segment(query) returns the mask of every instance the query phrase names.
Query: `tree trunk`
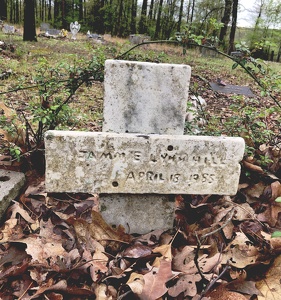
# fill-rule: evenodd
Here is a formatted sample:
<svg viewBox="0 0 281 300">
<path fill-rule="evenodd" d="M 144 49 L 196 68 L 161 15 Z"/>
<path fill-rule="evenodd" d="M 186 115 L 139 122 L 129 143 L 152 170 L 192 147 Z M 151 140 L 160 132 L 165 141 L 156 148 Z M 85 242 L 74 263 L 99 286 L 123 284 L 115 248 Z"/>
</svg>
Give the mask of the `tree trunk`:
<svg viewBox="0 0 281 300">
<path fill-rule="evenodd" d="M 15 7 L 15 20 L 14 20 L 16 24 L 19 24 L 20 23 L 19 14 L 19 2 L 20 1 L 16 0 Z"/>
<path fill-rule="evenodd" d="M 137 32 L 136 28 L 136 24 L 137 10 L 137 0 L 132 0 L 131 11 L 131 20 L 130 29 L 131 33 L 135 33 Z"/>
<path fill-rule="evenodd" d="M 232 4 L 232 0 L 225 0 L 225 3 L 224 14 L 221 20 L 221 22 L 225 25 L 221 28 L 219 38 L 219 45 L 225 45 L 225 41 L 224 41 L 227 31 L 228 26 L 230 19 Z"/>
<path fill-rule="evenodd" d="M 140 34 L 143 34 L 147 32 L 147 6 L 148 2 L 147 0 L 143 0 L 142 8 L 141 13 L 141 15 L 139 23 L 139 30 L 138 30 Z"/>
<path fill-rule="evenodd" d="M 36 33 L 35 20 L 35 0 L 24 0 L 24 26 L 23 41 L 37 41 Z"/>
<path fill-rule="evenodd" d="M 51 11 L 52 5 L 51 0 L 49 0 L 48 7 L 48 18 L 47 18 L 49 22 L 52 18 L 51 13 Z"/>
<path fill-rule="evenodd" d="M 228 53 L 230 54 L 231 52 L 235 50 L 235 46 L 234 43 L 236 30 L 237 20 L 238 2 L 238 0 L 233 0 L 232 17 L 232 22 L 230 34 L 229 43 L 229 49 Z"/>
<path fill-rule="evenodd" d="M 149 13 L 149 20 L 151 21 L 153 16 L 154 2 L 154 0 L 151 0 L 150 4 Z"/>
<path fill-rule="evenodd" d="M 183 13 L 183 8 L 184 0 L 181 0 L 179 14 L 179 19 L 177 25 L 177 31 L 180 32 L 181 30 L 181 24 Z"/>
<path fill-rule="evenodd" d="M 155 31 L 154 35 L 154 39 L 157 39 L 160 35 L 160 30 L 161 26 L 160 28 L 161 22 L 161 16 L 163 4 L 163 0 L 160 0 L 158 9 L 158 13 L 156 23 Z"/>
<path fill-rule="evenodd" d="M 193 20 L 194 12 L 195 4 L 195 0 L 193 0 L 192 3 L 191 15 L 190 20 L 190 24 L 192 24 Z"/>
<path fill-rule="evenodd" d="M 7 20 L 7 4 L 6 0 L 0 0 L 0 20 Z"/>
<path fill-rule="evenodd" d="M 59 20 L 60 2 L 60 0 L 54 0 L 54 21 L 57 23 Z"/>
<path fill-rule="evenodd" d="M 79 21 L 83 21 L 83 0 L 79 0 Z"/>
</svg>

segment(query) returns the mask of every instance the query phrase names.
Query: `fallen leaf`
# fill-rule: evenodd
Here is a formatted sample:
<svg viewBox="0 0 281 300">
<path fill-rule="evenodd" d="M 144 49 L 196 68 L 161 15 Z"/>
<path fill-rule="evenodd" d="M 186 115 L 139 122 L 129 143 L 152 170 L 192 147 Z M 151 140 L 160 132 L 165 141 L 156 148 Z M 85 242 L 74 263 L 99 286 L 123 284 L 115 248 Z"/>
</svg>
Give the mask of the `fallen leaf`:
<svg viewBox="0 0 281 300">
<path fill-rule="evenodd" d="M 127 285 L 128 285 L 134 294 L 140 295 L 142 293 L 144 286 L 145 282 L 144 277 L 142 274 L 140 274 L 133 272 L 130 276 L 126 284 Z"/>
<path fill-rule="evenodd" d="M 184 293 L 184 297 L 191 297 L 195 296 L 197 292 L 197 288 L 196 283 L 200 281 L 201 277 L 199 273 L 191 275 L 183 274 L 179 275 L 179 279 L 177 280 L 176 284 L 169 288 L 168 293 L 171 297 L 177 297 L 180 293 Z"/>
<path fill-rule="evenodd" d="M 171 269 L 171 262 L 164 259 L 163 259 L 160 264 L 159 269 L 158 268 L 154 268 L 143 276 L 145 284 L 141 294 L 139 296 L 140 300 L 154 300 L 159 298 L 165 294 L 168 290 L 166 286 L 166 282 L 174 276 Z"/>
<path fill-rule="evenodd" d="M 244 268 L 248 265 L 253 264 L 255 263 L 259 256 L 259 254 L 258 249 L 255 248 L 243 232 L 237 232 L 236 235 L 235 239 L 229 244 L 223 252 L 222 256 L 222 260 L 221 262 L 222 264 L 226 264 L 228 263 L 233 266 L 237 268 Z"/>
<path fill-rule="evenodd" d="M 261 300 L 265 299 L 266 300 L 275 300 L 280 299 L 281 289 L 280 281 L 281 265 L 281 256 L 278 256 L 274 261 L 272 265 L 268 271 L 267 272 L 265 278 L 257 282 L 256 285 L 257 288 L 260 292 L 262 294 L 258 296 L 258 299 Z"/>
<path fill-rule="evenodd" d="M 256 287 L 256 283 L 253 281 L 242 280 L 238 279 L 239 280 L 235 280 L 225 285 L 228 290 L 239 292 L 243 294 L 254 295 L 259 295 L 260 293 L 260 292 Z"/>
<path fill-rule="evenodd" d="M 105 247 L 110 247 L 112 252 L 116 252 L 120 248 L 120 244 L 125 244 L 129 242 L 133 239 L 131 235 L 126 234 L 119 226 L 115 231 L 111 226 L 107 224 L 99 213 L 95 211 L 92 211 L 92 223 L 88 223 L 82 219 L 71 219 L 69 220 L 74 226 L 76 232 L 79 237 L 83 239 L 87 239 L 88 233 L 94 239 L 98 241 Z"/>
</svg>

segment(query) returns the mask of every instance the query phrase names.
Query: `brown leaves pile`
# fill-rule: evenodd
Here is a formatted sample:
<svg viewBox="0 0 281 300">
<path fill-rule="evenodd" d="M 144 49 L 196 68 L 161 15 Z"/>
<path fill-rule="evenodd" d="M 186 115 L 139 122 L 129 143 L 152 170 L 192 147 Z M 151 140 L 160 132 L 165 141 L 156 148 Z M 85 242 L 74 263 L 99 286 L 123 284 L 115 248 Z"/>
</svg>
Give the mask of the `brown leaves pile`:
<svg viewBox="0 0 281 300">
<path fill-rule="evenodd" d="M 271 238 L 271 233 L 281 228 L 281 205 L 273 200 L 281 196 L 281 185 L 279 179 L 264 172 L 249 162 L 245 162 L 242 174 L 248 173 L 247 177 L 242 175 L 239 192 L 234 197 L 210 195 L 206 196 L 177 196 L 175 200 L 177 208 L 175 228 L 168 231 L 159 230 L 140 236 L 126 233 L 122 227 L 114 229 L 107 225 L 98 212 L 98 197 L 94 195 L 45 194 L 43 181 L 36 186 L 30 186 L 20 198 L 12 203 L 7 212 L 0 233 L 0 299 L 8 299 L 138 299 L 143 300 L 166 299 L 236 299 L 277 299 L 280 292 L 280 266 L 281 238 Z"/>
</svg>

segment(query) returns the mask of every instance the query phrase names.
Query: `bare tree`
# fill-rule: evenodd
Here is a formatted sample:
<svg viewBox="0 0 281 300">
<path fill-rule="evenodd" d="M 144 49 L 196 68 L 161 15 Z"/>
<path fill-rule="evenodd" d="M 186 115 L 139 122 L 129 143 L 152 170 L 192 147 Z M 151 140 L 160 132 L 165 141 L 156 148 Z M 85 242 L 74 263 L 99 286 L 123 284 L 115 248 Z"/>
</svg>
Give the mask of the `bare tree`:
<svg viewBox="0 0 281 300">
<path fill-rule="evenodd" d="M 24 26 L 23 41 L 37 41 L 36 31 L 35 22 L 35 0 L 24 0 Z"/>
<path fill-rule="evenodd" d="M 231 11 L 232 7 L 232 0 L 225 0 L 225 4 L 223 18 L 222 16 L 221 22 L 224 24 L 220 31 L 219 39 L 219 43 L 220 45 L 224 45 L 225 44 L 224 40 L 227 32 L 229 22 L 230 22 Z"/>
<path fill-rule="evenodd" d="M 235 45 L 234 45 L 236 29 L 237 25 L 237 20 L 238 4 L 238 0 L 233 0 L 232 15 L 232 21 L 230 34 L 229 41 L 229 48 L 228 52 L 229 54 L 233 51 L 235 50 Z"/>
<path fill-rule="evenodd" d="M 0 20 L 6 20 L 7 18 L 7 4 L 6 0 L 0 0 Z"/>
</svg>

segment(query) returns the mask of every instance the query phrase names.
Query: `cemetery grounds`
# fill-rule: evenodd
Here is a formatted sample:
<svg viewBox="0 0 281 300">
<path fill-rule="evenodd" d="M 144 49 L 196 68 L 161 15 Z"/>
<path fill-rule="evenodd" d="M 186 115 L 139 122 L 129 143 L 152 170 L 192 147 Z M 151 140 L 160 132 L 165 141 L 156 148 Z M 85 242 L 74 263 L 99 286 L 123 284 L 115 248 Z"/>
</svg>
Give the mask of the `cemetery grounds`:
<svg viewBox="0 0 281 300">
<path fill-rule="evenodd" d="M 70 299 L 192 299 L 276 299 L 280 292 L 280 258 L 281 240 L 279 233 L 281 226 L 279 214 L 281 210 L 280 109 L 268 94 L 263 95 L 254 80 L 239 67 L 233 68 L 234 61 L 222 56 L 214 57 L 203 57 L 198 48 L 188 49 L 184 56 L 182 47 L 169 44 L 154 44 L 140 46 L 129 53 L 121 59 L 166 63 L 189 64 L 192 68 L 190 95 L 201 96 L 207 103 L 206 107 L 199 106 L 197 112 L 188 104 L 194 118 L 186 124 L 186 134 L 242 136 L 247 144 L 238 193 L 234 197 L 211 195 L 175 195 L 177 209 L 174 230 L 159 230 L 139 237 L 130 232 L 129 228 L 114 230 L 105 223 L 96 211 L 98 195 L 74 194 L 46 194 L 44 190 L 43 139 L 44 129 L 53 124 L 53 111 L 66 101 L 55 123 L 60 123 L 55 129 L 101 131 L 103 99 L 103 64 L 106 59 L 114 58 L 130 49 L 132 45 L 126 40 L 105 36 L 103 41 L 90 40 L 80 32 L 75 41 L 68 39 L 39 38 L 37 43 L 23 42 L 21 36 L 0 34 L 0 41 L 7 43 L 0 53 L 0 120 L 1 124 L 0 167 L 25 172 L 28 179 L 26 189 L 11 205 L 2 220 L 0 253 L 1 267 L 1 299 L 50 298 L 66 296 Z M 262 70 L 257 68 L 257 76 L 265 81 L 268 88 L 280 104 L 280 66 L 275 63 L 265 63 Z M 213 91 L 209 84 L 220 79 L 228 85 L 249 86 L 256 96 L 251 98 L 241 95 L 228 95 Z M 27 145 L 25 127 L 26 123 L 34 134 Z"/>
</svg>

